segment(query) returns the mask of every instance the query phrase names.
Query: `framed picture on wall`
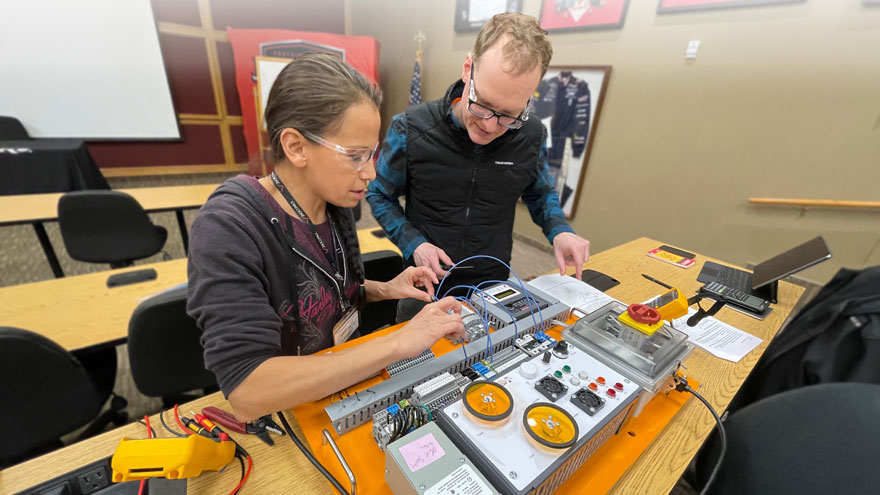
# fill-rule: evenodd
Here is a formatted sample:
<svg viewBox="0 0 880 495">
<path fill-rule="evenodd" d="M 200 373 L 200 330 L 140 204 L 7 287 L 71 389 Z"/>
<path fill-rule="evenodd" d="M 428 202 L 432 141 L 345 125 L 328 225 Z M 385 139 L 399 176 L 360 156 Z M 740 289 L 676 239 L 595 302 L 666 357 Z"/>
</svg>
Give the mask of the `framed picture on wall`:
<svg viewBox="0 0 880 495">
<path fill-rule="evenodd" d="M 540 19 L 541 26 L 546 30 L 551 32 L 571 30 L 619 29 L 623 26 L 628 6 L 629 0 L 543 0 L 541 8 Z"/>
<path fill-rule="evenodd" d="M 743 7 L 778 4 L 797 3 L 802 3 L 807 0 L 660 0 L 658 6 L 657 13 L 672 13 L 724 8 Z"/>
<path fill-rule="evenodd" d="M 474 32 L 479 31 L 488 19 L 497 14 L 507 12 L 522 12 L 522 0 L 456 0 L 455 7 L 455 17 L 454 28 L 455 32 Z"/>
<path fill-rule="evenodd" d="M 611 72 L 611 66 L 550 66 L 532 99 L 531 115 L 540 118 L 547 131 L 548 162 L 552 179 L 559 196 L 562 209 L 568 218 L 572 218 L 576 210 L 594 140 L 594 135 L 599 119 Z"/>
</svg>

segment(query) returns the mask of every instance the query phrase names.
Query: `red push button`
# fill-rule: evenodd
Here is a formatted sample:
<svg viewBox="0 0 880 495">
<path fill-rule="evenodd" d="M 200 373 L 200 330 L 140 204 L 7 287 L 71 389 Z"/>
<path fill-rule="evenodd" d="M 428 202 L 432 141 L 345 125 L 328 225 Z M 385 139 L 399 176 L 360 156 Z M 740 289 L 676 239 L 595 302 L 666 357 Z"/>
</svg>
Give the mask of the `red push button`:
<svg viewBox="0 0 880 495">
<path fill-rule="evenodd" d="M 624 387 L 623 386 L 621 383 L 617 382 L 616 384 L 615 382 L 614 388 L 618 391 L 623 391 Z"/>
<path fill-rule="evenodd" d="M 616 391 L 613 389 L 609 388 L 606 392 L 606 395 L 611 398 L 615 398 L 616 396 Z"/>
<path fill-rule="evenodd" d="M 593 391 L 597 391 L 598 389 L 598 385 L 597 387 L 596 383 L 591 382 L 588 386 L 589 389 Z"/>
<path fill-rule="evenodd" d="M 605 385 L 606 381 L 604 377 L 600 376 L 596 379 L 596 382 L 601 385 Z"/>
</svg>

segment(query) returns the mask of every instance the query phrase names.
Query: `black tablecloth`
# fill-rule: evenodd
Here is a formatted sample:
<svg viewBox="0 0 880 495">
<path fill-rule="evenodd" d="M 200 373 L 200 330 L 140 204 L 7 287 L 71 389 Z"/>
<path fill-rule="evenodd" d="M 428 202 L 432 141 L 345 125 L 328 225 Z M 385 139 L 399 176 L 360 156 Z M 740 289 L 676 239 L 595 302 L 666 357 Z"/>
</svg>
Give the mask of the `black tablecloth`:
<svg viewBox="0 0 880 495">
<path fill-rule="evenodd" d="M 36 139 L 34 140 L 0 140 L 0 195 L 27 194 L 62 192 L 86 189 L 109 189 L 109 185 L 97 166 L 82 140 L 68 139 Z"/>
</svg>

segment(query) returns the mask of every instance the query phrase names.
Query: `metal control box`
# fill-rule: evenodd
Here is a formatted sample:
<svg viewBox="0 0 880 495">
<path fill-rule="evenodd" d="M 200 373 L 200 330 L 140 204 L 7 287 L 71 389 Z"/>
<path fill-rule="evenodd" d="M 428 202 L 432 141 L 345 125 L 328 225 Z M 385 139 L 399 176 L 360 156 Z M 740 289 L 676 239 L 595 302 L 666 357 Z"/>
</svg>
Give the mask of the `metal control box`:
<svg viewBox="0 0 880 495">
<path fill-rule="evenodd" d="M 386 465 L 385 478 L 394 495 L 500 495 L 470 461 L 452 442 L 435 423 L 431 422 L 389 445 L 386 449 Z"/>
</svg>

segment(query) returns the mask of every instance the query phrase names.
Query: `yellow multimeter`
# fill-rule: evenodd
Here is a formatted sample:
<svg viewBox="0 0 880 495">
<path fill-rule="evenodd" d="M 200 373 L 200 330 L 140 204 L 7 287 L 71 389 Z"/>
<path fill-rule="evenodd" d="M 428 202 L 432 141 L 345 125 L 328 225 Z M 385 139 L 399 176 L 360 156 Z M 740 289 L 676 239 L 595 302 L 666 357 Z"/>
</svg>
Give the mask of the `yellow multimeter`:
<svg viewBox="0 0 880 495">
<path fill-rule="evenodd" d="M 683 296 L 680 290 L 676 288 L 672 288 L 646 304 L 656 309 L 663 320 L 671 321 L 687 314 L 689 305 L 687 298 Z"/>
</svg>

